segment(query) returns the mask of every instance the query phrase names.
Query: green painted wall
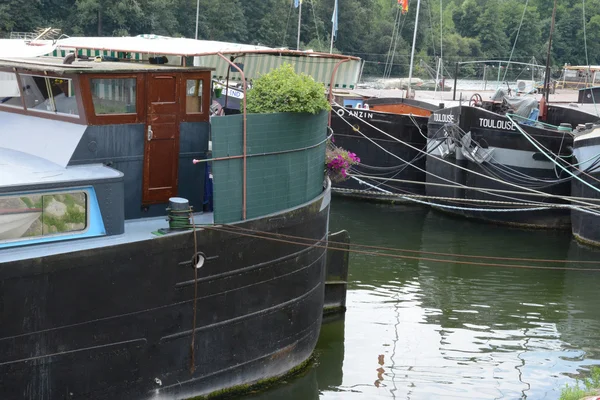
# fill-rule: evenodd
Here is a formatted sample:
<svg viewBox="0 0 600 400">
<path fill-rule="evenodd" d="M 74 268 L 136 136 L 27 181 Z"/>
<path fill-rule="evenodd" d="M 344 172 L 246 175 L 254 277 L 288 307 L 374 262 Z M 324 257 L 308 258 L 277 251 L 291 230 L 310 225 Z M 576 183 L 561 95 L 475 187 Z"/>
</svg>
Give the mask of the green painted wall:
<svg viewBox="0 0 600 400">
<path fill-rule="evenodd" d="M 311 200 L 322 192 L 327 130 L 327 112 L 316 115 L 300 113 L 248 114 L 247 119 L 247 166 L 247 219 L 259 217 L 299 205 Z M 227 223 L 242 220 L 242 199 L 243 165 L 242 159 L 213 161 L 214 217 L 215 223 Z M 243 115 L 231 115 L 211 118 L 213 158 L 241 155 L 243 140 Z M 286 153 L 272 155 L 259 155 L 282 151 Z"/>
</svg>

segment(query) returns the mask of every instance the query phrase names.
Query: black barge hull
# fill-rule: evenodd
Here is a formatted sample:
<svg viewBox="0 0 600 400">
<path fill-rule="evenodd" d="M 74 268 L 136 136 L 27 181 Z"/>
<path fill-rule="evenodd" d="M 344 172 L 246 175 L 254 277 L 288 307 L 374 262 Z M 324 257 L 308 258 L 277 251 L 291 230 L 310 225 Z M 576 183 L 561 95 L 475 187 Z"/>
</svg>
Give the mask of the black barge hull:
<svg viewBox="0 0 600 400">
<path fill-rule="evenodd" d="M 349 109 L 335 108 L 332 112 L 332 120 L 331 124 L 334 134 L 334 141 L 335 145 L 355 153 L 361 160 L 360 165 L 354 166 L 355 174 L 368 175 L 395 180 L 412 181 L 404 182 L 360 179 L 389 192 L 396 194 L 425 194 L 425 189 L 423 183 L 425 179 L 425 157 L 419 150 L 425 150 L 427 125 L 428 117 L 404 115 L 360 109 Z M 342 193 L 363 198 L 386 197 L 385 193 L 352 179 L 348 179 L 342 183 L 334 183 L 334 190 L 338 189 Z M 380 130 L 394 137 L 385 136 Z M 418 149 L 410 148 L 406 143 Z"/>
<path fill-rule="evenodd" d="M 39 400 L 62 399 L 179 399 L 205 395 L 283 375 L 307 360 L 313 351 L 319 334 L 323 314 L 326 253 L 324 248 L 271 241 L 208 228 L 197 230 L 197 249 L 208 257 L 195 280 L 192 260 L 194 256 L 194 234 L 188 231 L 135 242 L 3 263 L 0 273 L 0 398 Z M 327 238 L 330 192 L 328 188 L 320 197 L 300 207 L 235 225 L 242 228 L 313 238 L 325 246 Z M 197 305 L 195 329 L 193 311 L 194 299 Z"/>
<path fill-rule="evenodd" d="M 598 166 L 600 155 L 600 137 L 593 130 L 587 134 L 583 134 L 575 140 L 574 147 L 574 152 L 578 170 L 572 170 L 577 177 L 572 180 L 571 190 L 572 196 L 587 199 L 587 203 L 592 203 L 597 205 L 600 199 L 600 170 Z M 584 212 L 576 208 L 571 208 L 572 233 L 577 240 L 583 243 L 594 246 L 600 246 L 600 216 L 588 212 Z M 598 214 L 599 209 L 597 208 L 590 210 Z"/>
<path fill-rule="evenodd" d="M 600 246 L 600 216 L 594 215 L 590 213 L 581 211 L 574 208 L 571 211 L 572 234 L 577 240 L 583 243 L 594 246 Z M 590 199 L 589 202 L 593 202 L 597 204 L 598 195 L 598 191 L 593 189 L 576 179 L 572 179 L 572 196 L 577 197 Z M 581 174 L 577 176 L 584 181 L 600 190 L 600 183 L 589 177 Z M 600 172 L 593 172 L 589 174 L 596 179 L 600 179 Z M 592 210 L 597 213 L 598 209 Z"/>
<path fill-rule="evenodd" d="M 469 218 L 526 228 L 570 229 L 570 211 L 565 208 L 523 209 L 527 206 L 517 204 L 526 201 L 542 202 L 548 204 L 567 204 L 568 202 L 549 197 L 531 195 L 514 185 L 531 186 L 532 179 L 538 179 L 536 190 L 552 195 L 570 196 L 570 184 L 567 174 L 556 167 L 517 130 L 509 119 L 481 108 L 463 106 L 436 111 L 430 118 L 428 126 L 429 149 L 436 148 L 428 154 L 426 163 L 427 177 L 427 195 L 455 199 L 450 201 L 435 200 L 444 206 L 437 209 Z M 568 133 L 530 126 L 520 126 L 539 143 L 554 153 L 566 157 L 570 156 L 574 138 Z M 452 126 L 459 126 L 463 133 L 471 133 L 473 150 L 477 147 L 486 151 L 492 150 L 492 158 L 483 162 L 477 162 L 465 157 L 461 146 L 457 145 L 455 149 L 443 157 L 437 147 L 440 142 L 448 143 L 444 138 L 451 135 L 456 139 L 457 131 L 452 131 Z M 498 193 L 505 197 L 459 187 L 445 187 L 439 185 L 460 185 L 493 190 L 514 191 L 518 193 Z M 494 202 L 508 202 L 503 204 Z"/>
</svg>

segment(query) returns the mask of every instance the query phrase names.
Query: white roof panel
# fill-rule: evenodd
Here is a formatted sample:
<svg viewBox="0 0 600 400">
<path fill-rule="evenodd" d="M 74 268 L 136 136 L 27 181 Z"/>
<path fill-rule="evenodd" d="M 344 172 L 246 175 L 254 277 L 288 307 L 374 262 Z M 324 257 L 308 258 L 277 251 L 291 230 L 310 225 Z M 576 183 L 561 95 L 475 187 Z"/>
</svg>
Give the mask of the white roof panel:
<svg viewBox="0 0 600 400">
<path fill-rule="evenodd" d="M 298 73 L 302 72 L 312 76 L 317 81 L 329 86 L 333 70 L 337 71 L 333 85 L 340 88 L 354 88 L 360 77 L 363 61 L 357 57 L 308 51 L 302 51 L 234 43 L 148 35 L 140 35 L 135 37 L 73 37 L 59 40 L 57 49 L 53 55 L 62 56 L 76 49 L 84 55 L 93 56 L 103 55 L 120 57 L 117 53 L 126 52 L 131 54 L 131 58 L 137 60 L 147 60 L 150 56 L 158 55 L 194 57 L 194 65 L 215 68 L 213 78 L 222 79 L 240 80 L 242 75 L 230 69 L 228 63 L 216 54 L 235 55 L 235 63 L 244 64 L 244 74 L 246 79 L 253 79 L 286 62 L 292 63 Z M 182 61 L 171 57 L 170 63 L 177 65 Z M 345 62 L 336 67 L 341 59 Z"/>
<path fill-rule="evenodd" d="M 58 41 L 58 47 L 63 48 L 79 48 L 103 50 L 110 50 L 151 54 L 192 56 L 202 54 L 231 53 L 266 50 L 274 50 L 268 47 L 215 41 L 199 40 L 184 38 L 175 38 L 159 36 L 157 37 L 149 37 L 137 36 L 135 37 L 74 37 L 62 39 Z"/>
<path fill-rule="evenodd" d="M 301 51 L 284 48 L 274 48 L 263 46 L 204 40 L 148 35 L 140 35 L 133 37 L 73 37 L 57 40 L 57 48 L 66 49 L 91 49 L 105 51 L 112 51 L 162 55 L 195 56 L 210 55 L 219 53 L 226 54 L 254 53 L 269 54 L 289 54 L 337 59 L 346 59 L 361 60 L 356 57 L 335 54 L 321 53 L 310 50 Z"/>
<path fill-rule="evenodd" d="M 82 137 L 87 126 L 74 123 L 37 117 L 30 115 L 25 115 L 9 112 L 0 111 L 0 147 L 26 153 L 46 160 L 63 168 L 66 167 Z"/>
<path fill-rule="evenodd" d="M 0 39 L 0 58 L 25 58 L 41 56 L 52 53 L 57 46 L 50 41 L 41 41 L 33 42 L 17 39 Z"/>
<path fill-rule="evenodd" d="M 77 181 L 90 181 L 99 179 L 116 178 L 124 175 L 120 172 L 102 164 L 89 164 L 63 167 L 43 158 L 38 157 L 34 155 L 0 147 L 0 187 L 4 187 L 28 185 L 37 185 L 51 183 Z"/>
</svg>

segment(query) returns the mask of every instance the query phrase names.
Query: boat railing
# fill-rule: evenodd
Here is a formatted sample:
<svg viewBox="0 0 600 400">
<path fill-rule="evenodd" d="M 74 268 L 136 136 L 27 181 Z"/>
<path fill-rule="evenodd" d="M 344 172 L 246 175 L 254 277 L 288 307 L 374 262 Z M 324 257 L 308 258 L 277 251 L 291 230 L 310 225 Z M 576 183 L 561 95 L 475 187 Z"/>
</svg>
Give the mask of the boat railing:
<svg viewBox="0 0 600 400">
<path fill-rule="evenodd" d="M 36 33 L 28 32 L 11 32 L 9 38 L 9 39 L 26 40 L 31 40 L 36 39 L 37 35 Z"/>
</svg>

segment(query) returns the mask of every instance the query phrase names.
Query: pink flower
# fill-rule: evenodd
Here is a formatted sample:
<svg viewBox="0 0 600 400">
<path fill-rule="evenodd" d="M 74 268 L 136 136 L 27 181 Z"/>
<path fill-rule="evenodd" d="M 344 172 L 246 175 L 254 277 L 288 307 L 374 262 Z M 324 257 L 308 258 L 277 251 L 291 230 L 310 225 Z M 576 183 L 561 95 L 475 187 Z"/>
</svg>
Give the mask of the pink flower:
<svg viewBox="0 0 600 400">
<path fill-rule="evenodd" d="M 350 167 L 360 162 L 360 158 L 354 153 L 341 148 L 328 148 L 326 152 L 326 161 L 325 159 L 326 172 L 332 181 L 336 182 L 340 182 L 348 178 Z"/>
</svg>

